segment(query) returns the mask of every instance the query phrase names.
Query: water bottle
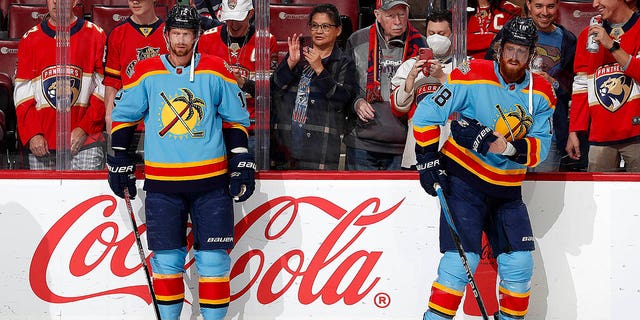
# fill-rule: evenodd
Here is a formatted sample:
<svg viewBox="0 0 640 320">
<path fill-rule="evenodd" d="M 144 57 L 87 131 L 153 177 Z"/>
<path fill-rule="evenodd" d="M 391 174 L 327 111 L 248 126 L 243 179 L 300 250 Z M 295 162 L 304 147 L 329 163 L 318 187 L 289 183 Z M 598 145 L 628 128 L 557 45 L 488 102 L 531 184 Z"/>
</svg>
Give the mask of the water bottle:
<svg viewBox="0 0 640 320">
<path fill-rule="evenodd" d="M 595 34 L 589 34 L 587 41 L 586 48 L 587 52 L 595 53 L 599 51 L 600 46 L 599 42 L 595 40 Z M 590 20 L 590 26 L 598 25 L 602 26 L 602 19 L 601 15 L 594 15 Z"/>
</svg>

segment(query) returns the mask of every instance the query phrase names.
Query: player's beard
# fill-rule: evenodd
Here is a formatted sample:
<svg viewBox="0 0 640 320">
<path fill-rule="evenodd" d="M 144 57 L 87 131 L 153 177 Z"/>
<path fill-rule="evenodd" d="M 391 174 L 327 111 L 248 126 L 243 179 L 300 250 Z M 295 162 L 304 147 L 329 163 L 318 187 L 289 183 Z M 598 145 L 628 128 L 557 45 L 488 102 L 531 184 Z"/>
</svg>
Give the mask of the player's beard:
<svg viewBox="0 0 640 320">
<path fill-rule="evenodd" d="M 518 60 L 514 59 L 500 58 L 500 72 L 506 83 L 510 83 L 517 82 L 524 77 L 527 66 L 527 62 L 522 62 Z M 514 62 L 518 65 L 513 64 Z"/>
<path fill-rule="evenodd" d="M 193 44 L 189 45 L 185 45 L 185 47 L 178 48 L 176 45 L 172 45 L 170 48 L 172 54 L 178 57 L 182 57 L 186 56 L 191 55 L 193 48 Z"/>
</svg>

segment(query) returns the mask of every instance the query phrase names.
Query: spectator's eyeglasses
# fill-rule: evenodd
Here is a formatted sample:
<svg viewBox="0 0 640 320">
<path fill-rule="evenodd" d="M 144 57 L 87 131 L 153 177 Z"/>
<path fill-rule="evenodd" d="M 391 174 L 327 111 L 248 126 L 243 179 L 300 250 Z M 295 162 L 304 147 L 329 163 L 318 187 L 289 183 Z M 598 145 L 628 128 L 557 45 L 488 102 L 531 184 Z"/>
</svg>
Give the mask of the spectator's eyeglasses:
<svg viewBox="0 0 640 320">
<path fill-rule="evenodd" d="M 327 24 L 319 24 L 313 23 L 309 25 L 310 29 L 310 30 L 315 32 L 319 30 L 320 28 L 323 32 L 327 32 L 329 31 L 331 27 L 336 27 L 339 25 Z"/>
</svg>

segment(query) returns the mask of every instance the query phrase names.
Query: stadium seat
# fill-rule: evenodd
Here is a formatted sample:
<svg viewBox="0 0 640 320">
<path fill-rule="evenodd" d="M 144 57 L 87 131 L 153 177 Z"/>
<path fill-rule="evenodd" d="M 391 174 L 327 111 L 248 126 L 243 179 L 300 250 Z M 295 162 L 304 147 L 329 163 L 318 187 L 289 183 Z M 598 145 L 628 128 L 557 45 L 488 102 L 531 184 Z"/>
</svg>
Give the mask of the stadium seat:
<svg viewBox="0 0 640 320">
<path fill-rule="evenodd" d="M 92 20 L 95 24 L 99 26 L 108 34 L 119 23 L 131 15 L 131 11 L 128 6 L 94 5 L 91 12 Z M 160 18 L 165 19 L 168 11 L 167 6 L 156 6 L 155 9 L 156 13 Z"/>
<path fill-rule="evenodd" d="M 87 16 L 91 16 L 91 12 L 94 5 L 105 6 L 128 7 L 128 0 L 84 0 L 84 14 Z M 158 0 L 155 2 L 156 6 L 170 8 L 176 4 L 177 0 Z M 39 0 L 32 0 L 37 1 Z"/>
<path fill-rule="evenodd" d="M 559 23 L 577 36 L 579 36 L 580 32 L 589 24 L 591 18 L 598 13 L 592 5 L 592 1 L 585 2 L 571 1 L 560 1 L 558 5 L 559 10 L 558 15 Z"/>
<path fill-rule="evenodd" d="M 314 5 L 326 3 L 330 3 L 336 6 L 341 16 L 345 16 L 349 17 L 352 26 L 352 30 L 358 30 L 359 12 L 359 1 L 333 0 L 290 0 L 291 5 Z"/>
<path fill-rule="evenodd" d="M 288 36 L 290 36 L 294 33 L 301 33 L 305 36 L 310 36 L 310 31 L 308 25 L 308 16 L 314 6 L 302 5 L 270 5 L 270 33 L 274 35 L 278 41 L 286 41 Z"/>
<path fill-rule="evenodd" d="M 40 23 L 47 14 L 48 10 L 46 5 L 32 4 L 19 4 L 13 3 L 9 5 L 8 14 L 8 36 L 13 39 L 20 38 L 24 35 L 24 33 L 36 25 Z M 80 4 L 73 8 L 74 14 L 79 17 L 83 17 L 83 6 Z"/>
<path fill-rule="evenodd" d="M 0 40 L 0 74 L 3 74 L 13 80 L 15 77 L 15 73 L 17 60 L 17 56 L 18 46 L 19 40 Z"/>
</svg>

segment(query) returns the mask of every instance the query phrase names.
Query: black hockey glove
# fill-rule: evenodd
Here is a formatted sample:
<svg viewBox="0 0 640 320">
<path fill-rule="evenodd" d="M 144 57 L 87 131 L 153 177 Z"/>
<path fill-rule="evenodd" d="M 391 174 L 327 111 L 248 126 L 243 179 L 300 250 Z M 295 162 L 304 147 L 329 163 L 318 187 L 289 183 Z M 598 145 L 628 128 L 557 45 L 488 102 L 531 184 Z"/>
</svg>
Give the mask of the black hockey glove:
<svg viewBox="0 0 640 320">
<path fill-rule="evenodd" d="M 249 153 L 240 153 L 234 155 L 229 161 L 230 181 L 229 190 L 231 195 L 236 202 L 242 202 L 248 199 L 253 193 L 255 189 L 255 176 L 256 166 L 253 155 Z"/>
<path fill-rule="evenodd" d="M 429 152 L 425 154 L 416 154 L 417 162 L 416 168 L 419 172 L 421 185 L 426 192 L 430 195 L 436 197 L 437 195 L 434 185 L 437 182 L 443 190 L 446 190 L 447 184 L 447 175 L 445 170 L 440 166 L 440 155 L 436 152 Z"/>
<path fill-rule="evenodd" d="M 135 166 L 133 162 L 126 152 L 122 151 L 118 152 L 117 151 L 115 156 L 107 155 L 108 179 L 108 183 L 114 194 L 121 198 L 124 198 L 124 189 L 128 188 L 130 199 L 134 199 L 137 194 L 135 171 Z"/>
<path fill-rule="evenodd" d="M 493 133 L 492 129 L 483 125 L 477 120 L 465 117 L 463 117 L 457 121 L 452 121 L 451 126 L 451 131 L 453 138 L 459 145 L 477 152 L 486 155 L 492 142 L 493 142 L 498 138 Z"/>
</svg>

